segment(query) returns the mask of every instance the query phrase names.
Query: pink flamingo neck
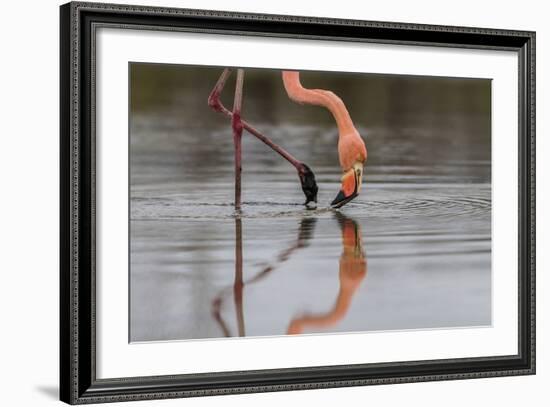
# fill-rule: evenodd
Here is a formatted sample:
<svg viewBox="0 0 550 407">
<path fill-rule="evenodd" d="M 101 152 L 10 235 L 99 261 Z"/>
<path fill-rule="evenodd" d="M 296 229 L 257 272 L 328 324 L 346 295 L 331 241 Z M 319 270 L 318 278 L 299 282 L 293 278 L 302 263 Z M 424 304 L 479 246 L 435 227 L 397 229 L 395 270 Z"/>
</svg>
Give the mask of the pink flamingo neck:
<svg viewBox="0 0 550 407">
<path fill-rule="evenodd" d="M 283 71 L 282 74 L 284 86 L 289 97 L 296 102 L 322 106 L 328 109 L 332 114 L 337 124 L 339 132 L 339 136 L 341 137 L 357 133 L 347 109 L 342 100 L 337 95 L 330 91 L 319 89 L 308 89 L 303 87 L 300 80 L 298 71 Z"/>
</svg>

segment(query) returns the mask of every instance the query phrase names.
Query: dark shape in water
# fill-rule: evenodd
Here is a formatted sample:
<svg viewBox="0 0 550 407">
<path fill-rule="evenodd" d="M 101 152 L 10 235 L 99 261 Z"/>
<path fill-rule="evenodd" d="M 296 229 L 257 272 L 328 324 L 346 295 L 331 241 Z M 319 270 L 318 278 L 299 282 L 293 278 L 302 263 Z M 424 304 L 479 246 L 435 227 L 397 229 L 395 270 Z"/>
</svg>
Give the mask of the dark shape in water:
<svg viewBox="0 0 550 407">
<path fill-rule="evenodd" d="M 299 171 L 299 174 L 302 190 L 306 197 L 306 201 L 305 201 L 304 205 L 308 205 L 308 203 L 313 202 L 317 203 L 317 199 L 318 187 L 316 183 L 315 176 L 311 169 L 306 165 L 302 164 L 303 169 Z"/>
</svg>

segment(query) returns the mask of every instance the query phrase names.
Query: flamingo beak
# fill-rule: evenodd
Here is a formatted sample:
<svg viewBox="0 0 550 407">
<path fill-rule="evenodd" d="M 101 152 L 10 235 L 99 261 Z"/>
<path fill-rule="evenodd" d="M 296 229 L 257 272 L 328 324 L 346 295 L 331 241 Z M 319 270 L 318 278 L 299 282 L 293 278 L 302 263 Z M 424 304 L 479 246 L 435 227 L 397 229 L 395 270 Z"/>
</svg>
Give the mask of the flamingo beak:
<svg viewBox="0 0 550 407">
<path fill-rule="evenodd" d="M 333 208 L 339 208 L 343 206 L 352 200 L 358 195 L 361 188 L 362 180 L 363 164 L 358 162 L 342 176 L 342 185 L 340 190 L 335 199 L 332 201 L 331 206 Z"/>
</svg>

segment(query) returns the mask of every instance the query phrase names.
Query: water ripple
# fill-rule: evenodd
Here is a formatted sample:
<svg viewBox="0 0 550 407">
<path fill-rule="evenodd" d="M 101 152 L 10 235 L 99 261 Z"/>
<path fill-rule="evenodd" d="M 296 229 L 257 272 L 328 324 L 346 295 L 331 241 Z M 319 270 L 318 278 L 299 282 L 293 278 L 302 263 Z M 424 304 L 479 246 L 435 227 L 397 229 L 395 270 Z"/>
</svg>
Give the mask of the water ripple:
<svg viewBox="0 0 550 407">
<path fill-rule="evenodd" d="M 432 185 L 427 189 L 414 189 L 392 188 L 386 184 L 384 187 L 368 186 L 367 192 L 340 210 L 351 216 L 394 219 L 423 216 L 432 218 L 436 217 L 449 218 L 489 218 L 491 213 L 491 190 L 486 186 L 466 185 L 461 188 L 436 187 Z M 199 194 L 174 194 L 161 197 L 133 197 L 131 205 L 131 220 L 228 219 L 237 217 L 246 218 L 296 218 L 308 216 L 326 216 L 335 211 L 325 204 L 320 204 L 316 210 L 308 210 L 303 206 L 301 197 L 294 200 L 244 200 L 240 213 L 235 211 L 232 202 L 224 201 L 220 198 L 210 196 L 208 202 Z M 320 198 L 319 202 L 329 202 L 330 197 L 327 195 Z"/>
</svg>

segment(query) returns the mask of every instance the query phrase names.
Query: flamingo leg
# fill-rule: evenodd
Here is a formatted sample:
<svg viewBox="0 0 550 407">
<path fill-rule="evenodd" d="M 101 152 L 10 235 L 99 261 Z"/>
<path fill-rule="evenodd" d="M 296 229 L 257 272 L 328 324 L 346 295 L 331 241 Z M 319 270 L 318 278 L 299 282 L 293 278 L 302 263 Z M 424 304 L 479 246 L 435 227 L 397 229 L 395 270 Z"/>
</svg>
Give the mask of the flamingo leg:
<svg viewBox="0 0 550 407">
<path fill-rule="evenodd" d="M 242 128 L 264 143 L 281 156 L 296 168 L 301 183 L 302 189 L 306 197 L 306 205 L 310 202 L 316 202 L 318 189 L 313 172 L 308 166 L 294 157 L 284 149 L 276 144 L 270 139 L 255 128 L 251 124 L 239 117 Z M 208 101 L 208 105 L 215 111 L 223 114 L 233 121 L 233 112 L 226 108 L 221 101 L 220 96 L 227 80 L 231 74 L 231 68 L 225 68 L 209 96 Z"/>
<path fill-rule="evenodd" d="M 238 68 L 234 98 L 233 111 L 231 119 L 231 123 L 233 132 L 235 159 L 235 208 L 240 211 L 241 203 L 241 193 L 242 151 L 242 135 L 243 127 L 241 118 L 242 98 L 244 78 L 244 70 Z"/>
</svg>

